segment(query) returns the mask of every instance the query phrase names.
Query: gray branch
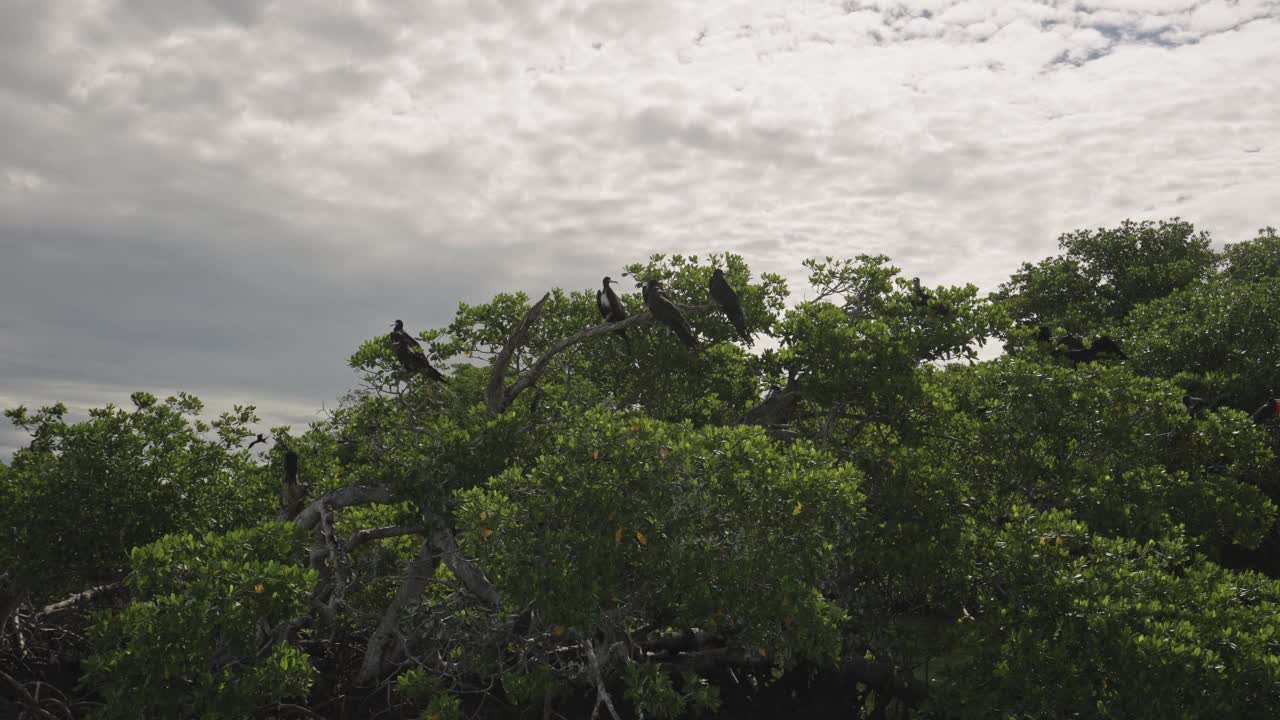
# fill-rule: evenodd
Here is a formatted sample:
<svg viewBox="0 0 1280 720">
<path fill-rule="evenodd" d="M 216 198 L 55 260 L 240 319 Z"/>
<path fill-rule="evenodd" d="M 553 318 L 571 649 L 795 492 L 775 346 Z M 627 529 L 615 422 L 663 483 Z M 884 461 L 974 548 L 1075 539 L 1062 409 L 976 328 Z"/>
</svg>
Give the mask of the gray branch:
<svg viewBox="0 0 1280 720">
<path fill-rule="evenodd" d="M 395 502 L 391 490 L 385 487 L 356 485 L 342 488 L 326 494 L 303 508 L 294 521 L 297 525 L 305 529 L 314 529 L 320 522 L 323 510 L 326 505 L 332 509 L 371 504 L 389 504 Z"/>
</svg>

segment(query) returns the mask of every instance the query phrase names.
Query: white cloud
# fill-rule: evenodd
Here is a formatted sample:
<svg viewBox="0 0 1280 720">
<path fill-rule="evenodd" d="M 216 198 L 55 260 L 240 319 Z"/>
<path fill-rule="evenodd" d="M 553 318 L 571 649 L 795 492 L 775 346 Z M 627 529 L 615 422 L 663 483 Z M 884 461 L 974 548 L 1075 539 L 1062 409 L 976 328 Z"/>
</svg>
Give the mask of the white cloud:
<svg viewBox="0 0 1280 720">
<path fill-rule="evenodd" d="M 0 11 L 0 297 L 4 335 L 22 348 L 0 358 L 0 382 L 93 382 L 122 393 L 154 383 L 268 395 L 313 406 L 340 393 L 351 378 L 342 358 L 396 315 L 419 327 L 446 322 L 458 300 L 481 301 L 497 290 L 595 286 L 599 277 L 655 251 L 739 250 L 757 267 L 797 274 L 803 256 L 883 251 L 929 282 L 975 282 L 991 288 L 1021 262 L 1049 254 L 1063 231 L 1178 213 L 1232 242 L 1277 221 L 1280 135 L 1280 2 L 1158 0 L 849 2 L 438 2 L 114 2 L 17 0 Z"/>
</svg>

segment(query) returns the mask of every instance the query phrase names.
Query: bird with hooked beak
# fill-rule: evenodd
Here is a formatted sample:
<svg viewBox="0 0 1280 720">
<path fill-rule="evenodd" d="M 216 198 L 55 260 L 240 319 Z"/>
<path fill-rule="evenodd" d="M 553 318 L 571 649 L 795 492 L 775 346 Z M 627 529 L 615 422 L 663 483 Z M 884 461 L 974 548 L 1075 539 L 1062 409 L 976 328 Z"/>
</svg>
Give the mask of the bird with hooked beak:
<svg viewBox="0 0 1280 720">
<path fill-rule="evenodd" d="M 446 377 L 430 365 L 419 342 L 404 330 L 402 320 L 397 319 L 392 326 L 393 330 L 389 337 L 398 360 L 403 368 L 410 373 L 425 372 L 430 379 L 443 383 L 447 383 Z"/>
</svg>

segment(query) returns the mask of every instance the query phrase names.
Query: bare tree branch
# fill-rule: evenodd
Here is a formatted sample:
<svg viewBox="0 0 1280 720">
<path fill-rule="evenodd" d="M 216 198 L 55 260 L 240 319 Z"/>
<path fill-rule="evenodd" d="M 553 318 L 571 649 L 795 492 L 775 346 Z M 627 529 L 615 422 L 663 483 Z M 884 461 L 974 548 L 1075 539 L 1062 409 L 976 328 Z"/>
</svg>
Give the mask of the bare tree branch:
<svg viewBox="0 0 1280 720">
<path fill-rule="evenodd" d="M 500 594 L 478 566 L 463 554 L 454 536 L 449 523 L 441 516 L 429 517 L 431 529 L 428 534 L 428 542 L 445 564 L 459 580 L 467 590 L 496 609 L 500 604 Z"/>
<path fill-rule="evenodd" d="M 394 500 L 391 490 L 385 487 L 356 485 L 346 487 L 330 492 L 307 505 L 294 520 L 297 525 L 305 529 L 313 529 L 320 522 L 323 509 L 326 505 L 333 509 L 370 504 L 391 504 Z"/>
<path fill-rule="evenodd" d="M 430 541 L 426 541 L 421 544 L 418 556 L 410 565 L 392 601 L 384 610 L 378 625 L 369 640 L 361 666 L 356 678 L 356 684 L 366 685 L 378 679 L 389 664 L 394 651 L 399 617 L 404 608 L 421 596 L 431 581 L 439 561 Z"/>
<path fill-rule="evenodd" d="M 358 530 L 346 541 L 344 549 L 346 553 L 350 553 L 356 548 L 370 541 L 415 534 L 422 534 L 427 530 L 421 525 L 393 525 L 376 528 L 369 528 Z"/>
<path fill-rule="evenodd" d="M 558 355 L 573 346 L 590 338 L 609 334 L 630 327 L 653 323 L 653 316 L 646 314 L 637 314 L 617 323 L 609 323 L 589 327 L 569 337 L 562 340 L 533 362 L 529 369 L 505 393 L 502 409 L 509 407 L 519 394 L 533 385 L 544 375 L 551 360 Z"/>
<path fill-rule="evenodd" d="M 47 720 L 57 720 L 56 716 L 41 707 L 36 699 L 26 690 L 24 686 L 6 673 L 0 670 L 0 678 L 15 691 L 20 701 L 37 717 Z"/>
<path fill-rule="evenodd" d="M 501 414 L 509 404 L 505 387 L 505 376 L 517 349 L 526 343 L 529 331 L 539 320 L 545 303 L 550 299 L 551 294 L 547 293 L 528 310 L 525 316 L 512 332 L 495 361 L 489 383 L 485 391 L 486 403 L 489 413 L 494 416 Z"/>
<path fill-rule="evenodd" d="M 122 581 L 94 587 L 75 594 L 61 601 L 45 606 L 36 614 L 42 617 L 68 610 L 93 601 L 102 597 L 127 591 Z"/>
</svg>

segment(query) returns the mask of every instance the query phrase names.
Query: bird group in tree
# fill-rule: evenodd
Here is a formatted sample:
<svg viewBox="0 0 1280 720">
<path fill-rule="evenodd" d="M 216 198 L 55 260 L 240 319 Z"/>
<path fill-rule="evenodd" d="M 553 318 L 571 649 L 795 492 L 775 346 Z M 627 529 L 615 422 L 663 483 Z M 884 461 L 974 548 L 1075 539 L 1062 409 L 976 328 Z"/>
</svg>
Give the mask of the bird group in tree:
<svg viewBox="0 0 1280 720">
<path fill-rule="evenodd" d="M 642 288 L 642 299 L 652 316 L 670 329 L 689 350 L 698 350 L 699 342 L 688 320 L 656 279 L 650 279 L 638 285 Z M 752 335 L 749 331 L 739 297 L 727 281 L 722 270 L 716 267 L 710 277 L 708 286 L 710 297 L 725 315 L 734 329 L 736 336 L 748 346 L 753 345 Z M 611 287 L 614 281 L 606 275 L 602 282 L 602 288 L 596 292 L 597 307 L 603 319 L 610 324 L 622 322 L 628 317 L 623 303 Z M 617 332 L 626 340 L 625 330 L 621 329 Z"/>
<path fill-rule="evenodd" d="M 394 323 L 392 332 L 389 337 L 397 358 L 404 369 L 411 373 L 424 372 L 430 379 L 443 383 L 448 381 L 438 370 L 431 366 L 419 342 L 405 331 L 402 320 L 397 319 Z"/>
</svg>

